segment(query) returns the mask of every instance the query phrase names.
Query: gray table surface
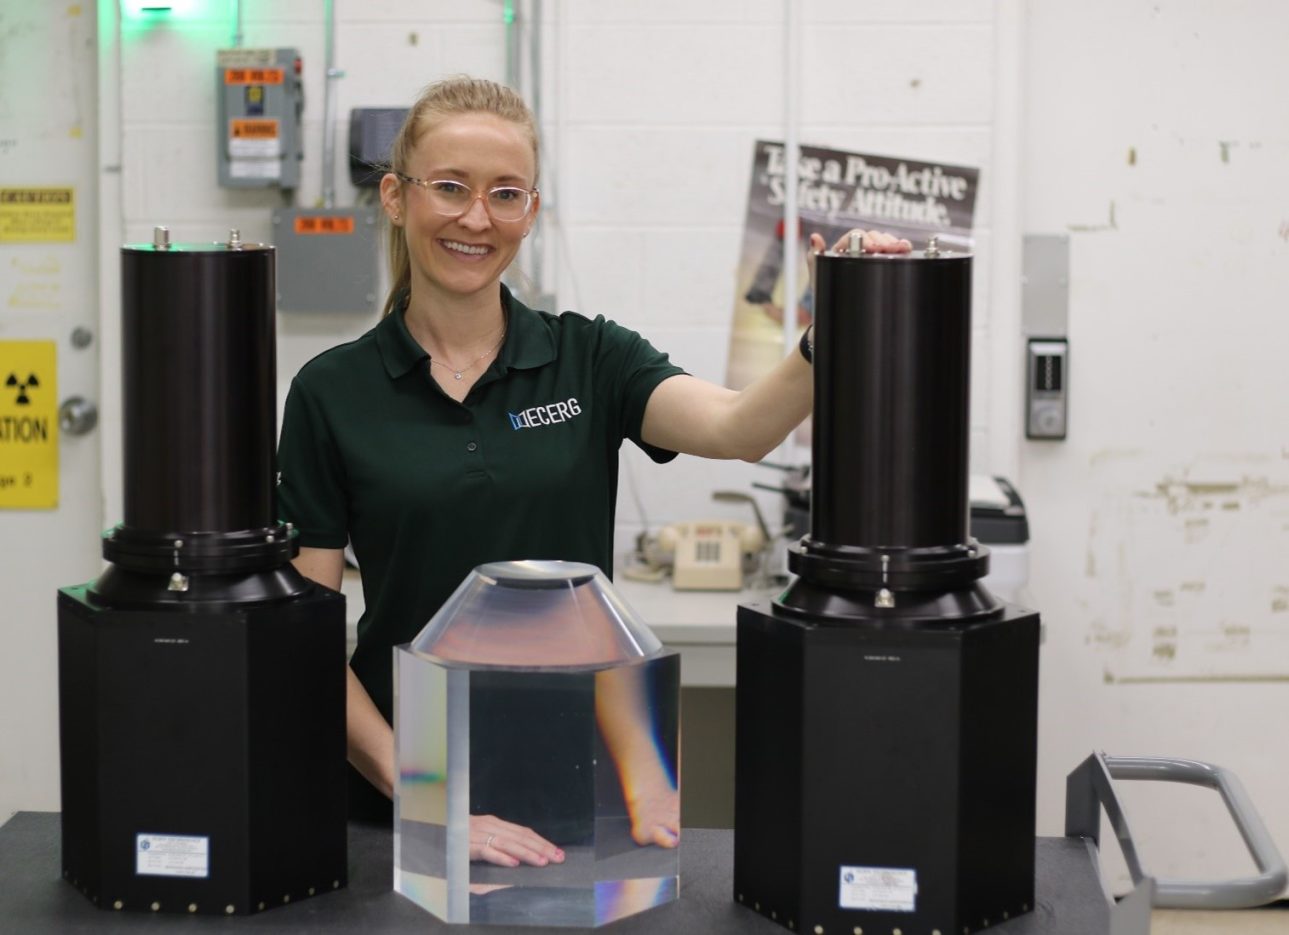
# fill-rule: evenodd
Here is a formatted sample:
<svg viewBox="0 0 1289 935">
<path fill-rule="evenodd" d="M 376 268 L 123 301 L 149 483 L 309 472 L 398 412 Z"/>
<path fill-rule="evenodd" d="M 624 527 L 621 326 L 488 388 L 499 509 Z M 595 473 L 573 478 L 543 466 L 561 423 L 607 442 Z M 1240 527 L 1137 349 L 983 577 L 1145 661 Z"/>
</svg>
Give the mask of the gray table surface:
<svg viewBox="0 0 1289 935">
<path fill-rule="evenodd" d="M 97 909 L 60 877 L 58 813 L 20 812 L 0 828 L 0 932 L 41 935 L 45 933 L 243 931 L 265 932 L 444 933 L 472 928 L 446 926 L 392 890 L 392 832 L 356 824 L 349 827 L 349 887 L 251 916 L 228 917 L 125 913 Z M 745 933 L 783 935 L 787 930 L 736 904 L 732 898 L 732 831 L 685 829 L 681 847 L 681 897 L 675 902 L 611 924 L 605 930 L 620 935 L 663 932 L 667 935 Z M 1084 842 L 1065 838 L 1040 838 L 1037 843 L 1036 911 L 988 929 L 993 935 L 1108 935 L 1110 913 Z M 499 935 L 529 935 L 553 929 L 504 926 L 475 927 L 478 931 Z"/>
</svg>

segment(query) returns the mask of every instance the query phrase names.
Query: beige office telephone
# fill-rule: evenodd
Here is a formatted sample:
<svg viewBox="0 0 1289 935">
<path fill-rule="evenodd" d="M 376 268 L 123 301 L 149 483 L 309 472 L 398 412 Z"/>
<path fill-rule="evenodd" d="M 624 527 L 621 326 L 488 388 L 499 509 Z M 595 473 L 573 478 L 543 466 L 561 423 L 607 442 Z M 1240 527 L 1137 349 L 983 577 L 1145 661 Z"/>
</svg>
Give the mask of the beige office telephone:
<svg viewBox="0 0 1289 935">
<path fill-rule="evenodd" d="M 756 557 L 765 544 L 764 536 L 757 526 L 736 522 L 712 520 L 668 525 L 660 530 L 653 544 L 653 558 L 658 564 L 671 566 L 673 587 L 678 590 L 738 590 L 742 589 L 745 566 Z"/>
</svg>

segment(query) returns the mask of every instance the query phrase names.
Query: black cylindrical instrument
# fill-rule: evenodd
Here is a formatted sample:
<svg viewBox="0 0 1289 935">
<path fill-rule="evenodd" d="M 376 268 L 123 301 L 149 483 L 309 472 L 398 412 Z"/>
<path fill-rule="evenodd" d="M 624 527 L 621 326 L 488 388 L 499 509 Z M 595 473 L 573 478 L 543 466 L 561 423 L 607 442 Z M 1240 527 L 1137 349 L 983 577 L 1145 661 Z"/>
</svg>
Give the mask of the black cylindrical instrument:
<svg viewBox="0 0 1289 935">
<path fill-rule="evenodd" d="M 300 592 L 304 582 L 284 567 L 299 550 L 294 531 L 277 523 L 274 511 L 276 420 L 275 312 L 275 252 L 273 246 L 241 243 L 172 244 L 160 234 L 156 243 L 122 247 L 122 325 L 124 521 L 104 534 L 103 555 L 113 566 L 93 585 L 96 595 L 113 603 L 263 600 Z"/>
<path fill-rule="evenodd" d="M 132 530 L 161 533 L 231 532 L 273 526 L 273 486 L 275 434 L 274 286 L 274 248 L 262 244 L 231 248 L 221 244 L 196 249 L 182 244 L 161 250 L 146 244 L 122 249 L 122 348 L 124 440 L 124 525 Z"/>
<path fill-rule="evenodd" d="M 816 258 L 815 391 L 812 473 L 811 532 L 790 556 L 791 568 L 804 580 L 786 606 L 823 612 L 819 602 L 807 594 L 813 585 L 881 595 L 863 603 L 904 615 L 961 616 L 996 610 L 998 603 L 973 584 L 988 571 L 987 551 L 969 538 L 968 472 L 971 329 L 971 257 L 933 252 L 904 255 L 824 254 Z M 972 591 L 958 607 L 945 604 L 943 593 Z M 917 592 L 914 600 L 893 600 L 898 592 Z"/>
<path fill-rule="evenodd" d="M 934 248 L 902 255 L 863 255 L 852 233 L 853 251 L 816 257 L 811 531 L 788 555 L 796 580 L 773 602 L 741 606 L 738 612 L 734 845 L 734 897 L 753 910 L 798 932 L 973 932 L 1032 910 L 1033 902 L 1039 615 L 997 600 L 980 581 L 988 571 L 988 551 L 970 538 L 968 492 L 971 326 L 971 257 Z"/>
<path fill-rule="evenodd" d="M 298 552 L 298 534 L 275 519 L 275 300 L 273 247 L 243 243 L 235 230 L 224 244 L 170 244 L 166 228 L 158 227 L 154 244 L 122 248 L 124 521 L 103 533 L 103 554 L 110 564 L 93 582 L 61 589 L 58 595 L 59 697 L 63 876 L 98 907 L 154 913 L 249 914 L 342 887 L 346 881 L 345 605 L 343 595 L 305 579 L 290 561 Z"/>
<path fill-rule="evenodd" d="M 912 262 L 870 257 L 824 256 L 818 257 L 815 380 L 827 392 L 818 392 L 813 437 L 813 492 L 811 540 L 817 544 L 910 549 L 964 544 L 968 537 L 967 469 L 969 436 L 970 309 L 971 265 L 967 255 Z"/>
</svg>

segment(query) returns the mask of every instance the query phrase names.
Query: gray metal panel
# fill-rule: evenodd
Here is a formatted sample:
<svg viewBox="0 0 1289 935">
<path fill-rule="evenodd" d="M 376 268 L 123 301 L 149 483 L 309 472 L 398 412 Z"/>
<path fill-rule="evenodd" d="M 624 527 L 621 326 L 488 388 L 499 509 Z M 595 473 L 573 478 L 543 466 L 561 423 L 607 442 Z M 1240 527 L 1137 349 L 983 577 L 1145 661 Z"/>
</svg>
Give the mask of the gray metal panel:
<svg viewBox="0 0 1289 935">
<path fill-rule="evenodd" d="M 1069 237 L 1063 234 L 1055 235 L 1025 235 L 1023 241 L 1022 274 L 1022 329 L 1024 334 L 1031 337 L 1065 337 L 1068 333 Z"/>
<path fill-rule="evenodd" d="M 277 249 L 277 303 L 279 311 L 365 313 L 374 311 L 380 298 L 378 291 L 378 210 L 374 205 L 320 209 L 275 209 L 272 214 L 274 243 Z"/>
<path fill-rule="evenodd" d="M 294 68 L 300 53 L 294 48 L 260 49 L 236 49 L 218 50 L 216 72 L 217 128 L 216 136 L 218 184 L 225 188 L 258 188 L 275 187 L 293 189 L 299 185 L 301 160 L 303 155 L 301 118 L 302 102 L 302 83 Z M 276 119 L 278 123 L 276 155 L 230 152 L 234 144 L 230 139 L 229 121 L 235 119 Z M 247 84 L 228 84 L 225 80 L 225 68 L 281 68 L 284 73 L 284 82 L 256 85 L 263 93 L 262 104 L 252 109 L 248 102 Z"/>
</svg>

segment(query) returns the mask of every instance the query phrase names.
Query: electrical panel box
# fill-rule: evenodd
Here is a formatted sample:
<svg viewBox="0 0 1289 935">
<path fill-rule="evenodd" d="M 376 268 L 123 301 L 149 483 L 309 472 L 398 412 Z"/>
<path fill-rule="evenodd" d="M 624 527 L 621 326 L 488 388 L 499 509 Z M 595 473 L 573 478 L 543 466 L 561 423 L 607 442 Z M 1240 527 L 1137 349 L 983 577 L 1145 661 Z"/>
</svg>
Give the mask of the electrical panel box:
<svg viewBox="0 0 1289 935">
<path fill-rule="evenodd" d="M 349 173 L 352 184 L 357 187 L 377 188 L 386 170 L 392 144 L 408 113 L 408 108 L 355 108 L 350 111 L 349 146 Z"/>
<path fill-rule="evenodd" d="M 1026 437 L 1032 439 L 1065 439 L 1067 432 L 1068 362 L 1068 342 L 1063 339 L 1031 339 L 1027 346 L 1027 412 Z"/>
<path fill-rule="evenodd" d="M 379 209 L 372 204 L 346 208 L 276 209 L 272 212 L 273 240 L 277 250 L 276 284 L 278 311 L 362 313 L 374 311 L 379 300 L 378 259 Z"/>
<path fill-rule="evenodd" d="M 293 48 L 261 49 L 234 48 L 217 51 L 217 98 L 218 184 L 231 188 L 296 188 L 299 184 L 301 160 L 303 156 L 301 121 L 303 102 L 300 54 Z"/>
</svg>

